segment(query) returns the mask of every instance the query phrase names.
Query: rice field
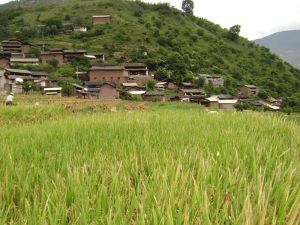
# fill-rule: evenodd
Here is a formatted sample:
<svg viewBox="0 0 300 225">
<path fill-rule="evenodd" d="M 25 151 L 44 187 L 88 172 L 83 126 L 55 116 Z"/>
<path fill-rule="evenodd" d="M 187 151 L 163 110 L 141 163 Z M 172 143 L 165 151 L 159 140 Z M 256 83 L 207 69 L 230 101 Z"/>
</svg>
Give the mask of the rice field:
<svg viewBox="0 0 300 225">
<path fill-rule="evenodd" d="M 295 225 L 300 224 L 300 125 L 281 116 L 271 114 L 223 112 L 216 114 L 209 114 L 197 105 L 175 104 L 155 104 L 144 107 L 129 107 L 119 102 L 115 113 L 105 106 L 102 110 L 68 109 L 58 105 L 20 106 L 9 108 L 0 108 L 0 175 L 0 224 L 19 225 L 58 225 L 73 224 L 79 225 L 114 224 L 118 225 L 139 224 L 219 224 L 272 225 L 282 224 Z"/>
</svg>

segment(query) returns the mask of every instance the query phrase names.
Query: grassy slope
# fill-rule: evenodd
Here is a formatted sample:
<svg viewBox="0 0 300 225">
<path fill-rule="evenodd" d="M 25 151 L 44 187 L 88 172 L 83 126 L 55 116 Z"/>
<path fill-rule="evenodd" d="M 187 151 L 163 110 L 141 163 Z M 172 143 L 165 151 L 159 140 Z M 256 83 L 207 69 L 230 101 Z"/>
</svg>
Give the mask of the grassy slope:
<svg viewBox="0 0 300 225">
<path fill-rule="evenodd" d="M 299 92 L 300 80 L 300 71 L 294 69 L 289 65 L 283 63 L 278 57 L 271 54 L 266 50 L 242 38 L 236 43 L 229 41 L 226 37 L 227 31 L 201 18 L 190 18 L 175 9 L 159 7 L 153 5 L 141 4 L 119 0 L 114 1 L 102 0 L 92 0 L 84 2 L 78 0 L 63 4 L 47 5 L 40 4 L 22 9 L 17 16 L 11 20 L 10 28 L 12 32 L 25 25 L 35 26 L 52 17 L 63 19 L 66 15 L 70 15 L 73 23 L 79 16 L 86 25 L 91 24 L 91 16 L 97 14 L 112 14 L 114 19 L 112 26 L 98 28 L 102 30 L 105 34 L 77 39 L 70 35 L 63 35 L 45 38 L 46 43 L 56 47 L 82 48 L 107 52 L 110 61 L 114 61 L 112 51 L 125 51 L 128 59 L 146 62 L 154 71 L 161 67 L 169 72 L 171 76 L 178 77 L 182 76 L 186 78 L 199 72 L 206 73 L 220 73 L 225 75 L 227 83 L 227 89 L 222 91 L 234 93 L 240 84 L 249 83 L 257 84 L 274 96 L 289 96 L 295 92 Z M 143 12 L 141 17 L 134 16 L 134 12 Z M 142 57 L 141 52 L 148 51 L 148 57 Z M 173 68 L 177 65 L 185 70 Z M 43 39 L 37 37 L 37 42 Z"/>
<path fill-rule="evenodd" d="M 149 224 L 299 224 L 300 194 L 299 178 L 300 174 L 299 161 L 300 133 L 299 126 L 286 122 L 281 118 L 253 113 L 234 114 L 230 112 L 217 115 L 206 114 L 197 106 L 181 104 L 153 105 L 154 111 L 120 113 L 84 114 L 69 115 L 61 119 L 40 123 L 21 124 L 13 126 L 1 126 L 0 131 L 0 158 L 0 207 L 1 211 L 0 224 L 12 223 L 17 224 Z M 23 108 L 23 113 L 35 115 L 34 110 L 29 111 Z"/>
</svg>

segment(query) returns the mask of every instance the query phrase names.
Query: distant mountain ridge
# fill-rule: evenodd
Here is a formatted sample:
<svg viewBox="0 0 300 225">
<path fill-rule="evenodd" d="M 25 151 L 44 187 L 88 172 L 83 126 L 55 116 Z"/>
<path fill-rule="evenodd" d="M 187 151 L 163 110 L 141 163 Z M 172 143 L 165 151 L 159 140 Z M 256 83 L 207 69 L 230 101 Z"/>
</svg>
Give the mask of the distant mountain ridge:
<svg viewBox="0 0 300 225">
<path fill-rule="evenodd" d="M 300 69 L 300 30 L 291 30 L 289 31 L 279 32 L 266 37 L 261 39 L 256 40 L 255 42 L 268 48 L 273 52 L 277 54 L 282 57 L 282 58 L 296 67 Z"/>
</svg>

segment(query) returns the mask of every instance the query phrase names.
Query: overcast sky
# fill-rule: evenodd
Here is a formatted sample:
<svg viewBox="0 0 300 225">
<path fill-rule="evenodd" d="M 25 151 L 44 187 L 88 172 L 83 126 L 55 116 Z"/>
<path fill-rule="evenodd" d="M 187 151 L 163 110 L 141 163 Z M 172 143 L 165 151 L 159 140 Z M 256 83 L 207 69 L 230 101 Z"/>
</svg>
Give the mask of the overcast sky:
<svg viewBox="0 0 300 225">
<path fill-rule="evenodd" d="M 242 27 L 241 35 L 251 39 L 255 39 L 266 36 L 278 31 L 296 29 L 300 29 L 300 0 L 194 0 L 195 4 L 194 14 L 198 16 L 203 17 L 220 25 L 223 27 L 228 28 L 236 24 L 240 24 Z M 156 3 L 161 2 L 169 2 L 180 9 L 182 0 L 145 0 L 143 1 Z M 0 0 L 0 3 L 8 2 L 8 0 Z"/>
</svg>

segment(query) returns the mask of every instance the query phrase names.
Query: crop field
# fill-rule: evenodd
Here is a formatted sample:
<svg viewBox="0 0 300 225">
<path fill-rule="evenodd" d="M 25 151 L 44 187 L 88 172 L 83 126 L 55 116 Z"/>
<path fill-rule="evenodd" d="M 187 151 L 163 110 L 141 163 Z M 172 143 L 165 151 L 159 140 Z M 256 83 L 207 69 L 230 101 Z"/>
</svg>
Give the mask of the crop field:
<svg viewBox="0 0 300 225">
<path fill-rule="evenodd" d="M 262 224 L 281 224 L 296 225 L 300 223 L 300 124 L 281 115 L 246 112 L 221 112 L 217 114 L 209 114 L 196 104 L 157 104 L 114 102 L 105 102 L 97 103 L 92 102 L 88 104 L 67 105 L 63 104 L 22 104 L 12 107 L 0 107 L 0 224 L 15 225 L 58 225 L 73 224 L 79 225 L 114 224 L 118 225 L 139 224 L 241 224 L 245 225 Z"/>
</svg>

